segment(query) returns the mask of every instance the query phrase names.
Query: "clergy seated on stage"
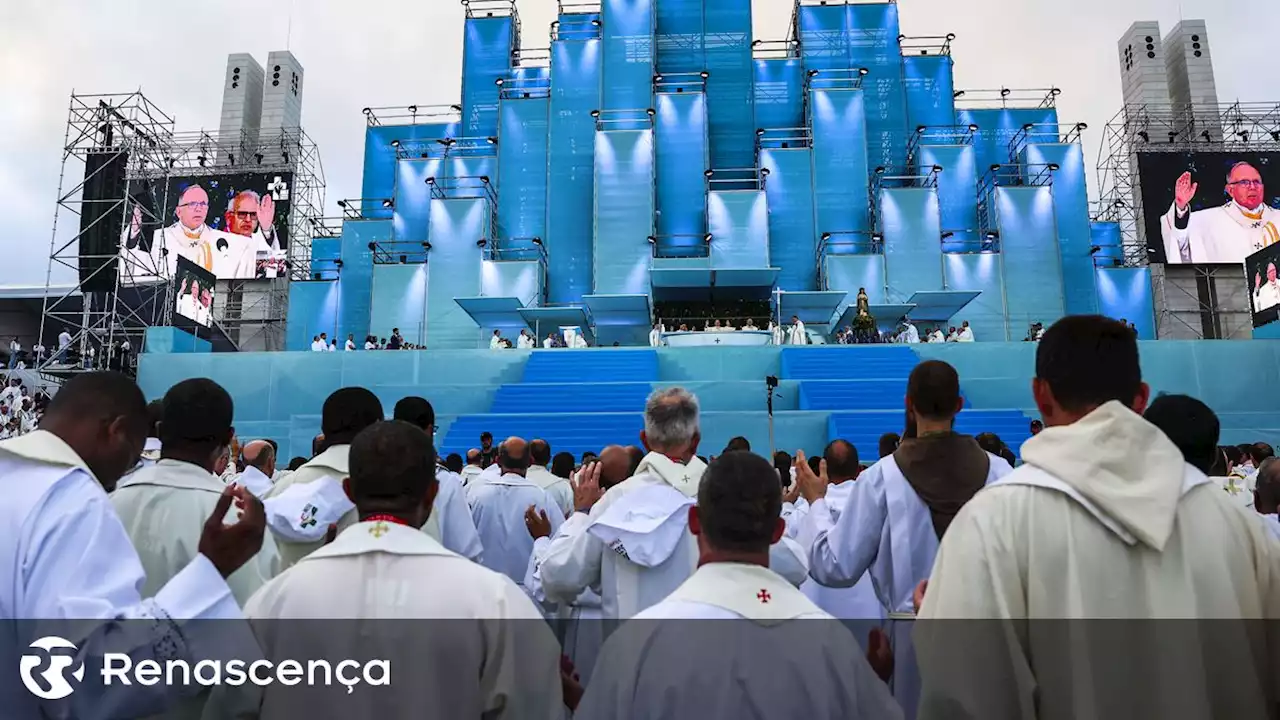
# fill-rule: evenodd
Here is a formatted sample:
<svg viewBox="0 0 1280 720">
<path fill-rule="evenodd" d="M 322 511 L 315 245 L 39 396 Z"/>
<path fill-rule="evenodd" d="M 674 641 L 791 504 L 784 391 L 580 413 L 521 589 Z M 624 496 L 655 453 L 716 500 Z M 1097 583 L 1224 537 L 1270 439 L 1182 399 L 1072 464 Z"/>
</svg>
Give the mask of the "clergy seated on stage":
<svg viewBox="0 0 1280 720">
<path fill-rule="evenodd" d="M 975 339 L 974 334 L 968 322 L 969 321 L 964 321 L 959 332 L 957 342 L 974 342 Z"/>
<path fill-rule="evenodd" d="M 940 327 L 935 327 L 929 334 L 927 342 L 936 344 L 945 343 L 945 336 Z"/>
<path fill-rule="evenodd" d="M 0 576 L 5 584 L 0 599 L 7 648 L 24 648 L 41 637 L 56 636 L 73 645 L 75 657 L 66 667 L 85 667 L 85 681 L 64 699 L 42 700 L 21 687 L 17 651 L 4 653 L 0 660 L 0 690 L 6 718 L 76 718 L 141 717 L 160 712 L 192 691 L 180 686 L 102 685 L 97 678 L 106 653 L 128 653 L 135 666 L 142 661 L 184 660 L 193 667 L 212 653 L 220 656 L 230 630 L 229 623 L 200 623 L 205 620 L 242 620 L 239 606 L 226 580 L 252 560 L 262 546 L 265 524 L 261 504 L 241 489 L 223 488 L 207 516 L 194 519 L 199 537 L 190 561 L 150 598 L 144 600 L 140 593 L 149 578 L 108 496 L 123 473 L 137 463 L 148 429 L 145 397 L 133 381 L 118 373 L 98 372 L 74 376 L 54 397 L 39 431 L 0 444 L 0 480 L 5 486 L 5 500 L 0 505 L 0 527 L 7 537 L 0 547 Z M 233 504 L 243 505 L 243 513 L 235 525 L 222 524 Z M 186 529 L 171 523 L 167 530 L 179 534 Z"/>
<path fill-rule="evenodd" d="M 517 583 L 524 583 L 529 560 L 533 550 L 533 540 L 524 529 L 526 513 L 530 508 L 548 514 L 553 532 L 561 527 L 564 516 L 547 492 L 526 477 L 530 463 L 529 446 L 523 438 L 513 437 L 504 441 L 499 448 L 497 464 L 502 472 L 497 476 L 489 478 L 469 493 L 471 512 L 484 549 L 482 563 L 490 569 L 504 574 Z"/>
<path fill-rule="evenodd" d="M 748 318 L 742 329 L 746 331 L 756 331 L 759 329 L 751 318 Z"/>
<path fill-rule="evenodd" d="M 558 643 L 532 603 L 510 579 L 449 551 L 421 529 L 428 521 L 437 489 L 436 456 L 429 436 L 413 425 L 389 420 L 364 429 L 349 446 L 349 477 L 342 482 L 343 491 L 354 504 L 358 521 L 263 588 L 246 606 L 246 614 L 255 624 L 267 659 L 324 658 L 337 668 L 342 660 L 383 659 L 395 672 L 385 687 L 287 686 L 277 681 L 263 688 L 248 684 L 223 696 L 222 717 L 297 718 L 302 707 L 308 719 L 422 717 L 427 718 L 494 717 L 563 718 Z M 383 673 L 375 667 L 370 674 L 376 679 Z"/>
<path fill-rule="evenodd" d="M 1048 718 L 1227 717 L 1274 717 L 1277 706 L 1277 639 L 1259 627 L 1256 633 L 1238 621 L 1280 618 L 1280 552 L 1262 524 L 1239 508 L 1198 469 L 1186 463 L 1177 446 L 1143 416 L 1150 390 L 1142 380 L 1137 340 L 1124 324 L 1098 316 L 1071 316 L 1052 325 L 1038 347 L 1032 394 L 1048 428 L 1022 446 L 1023 466 L 973 499 L 956 517 L 942 543 L 925 593 L 915 638 L 923 684 L 919 718 L 956 718 L 956 707 L 972 718 L 1016 718 L 1035 706 Z M 1206 642 L 1205 625 L 1192 622 L 1137 623 L 1133 620 L 1213 618 L 1212 641 Z M 1020 641 L 1010 643 L 1009 627 L 1021 627 Z M 1099 617 L 1131 622 L 1089 623 Z"/>
<path fill-rule="evenodd" d="M 700 439 L 698 399 L 681 387 L 656 390 L 646 402 L 644 426 L 640 439 L 648 452 L 633 476 L 602 493 L 598 483 L 599 465 L 590 465 L 579 474 L 576 511 L 553 540 L 539 569 L 545 594 L 552 602 L 571 603 L 588 587 L 600 587 L 605 617 L 610 620 L 625 619 L 663 599 L 693 573 L 697 560 L 696 546 L 687 526 L 688 507 L 693 505 L 706 465 L 696 458 Z M 773 568 L 798 587 L 806 573 L 802 550 L 792 541 L 784 539 L 773 547 Z"/>
<path fill-rule="evenodd" d="M 925 361 L 915 368 L 908 379 L 906 396 L 907 432 L 896 450 L 859 476 L 839 509 L 826 497 L 839 497 L 821 477 L 809 472 L 802 457 L 797 457 L 797 478 L 801 493 L 810 506 L 804 522 L 813 524 L 809 568 L 814 581 L 831 588 L 853 588 L 868 572 L 888 616 L 897 656 L 893 690 L 907 717 L 912 718 L 920 689 L 910 642 L 914 613 L 911 598 L 917 584 L 929 577 L 940 541 L 955 515 L 978 491 L 1012 471 L 1006 462 L 983 451 L 972 437 L 954 433 L 955 418 L 963 406 L 958 375 L 953 367 L 941 361 Z"/>
<path fill-rule="evenodd" d="M 771 568 L 771 547 L 783 534 L 781 490 L 769 462 L 751 453 L 735 452 L 713 461 L 699 487 L 697 505 L 687 510 L 689 531 L 696 537 L 698 568 L 667 597 L 633 618 L 610 637 L 573 717 L 581 719 L 733 718 L 760 717 L 787 719 L 834 718 L 862 720 L 901 718 L 902 714 L 877 672 L 887 675 L 893 661 L 884 635 L 876 633 L 875 671 L 852 634 Z M 565 695 L 571 706 L 576 692 Z"/>
<path fill-rule="evenodd" d="M 361 430 L 383 419 L 383 409 L 377 397 L 365 388 L 350 387 L 337 390 L 328 397 L 322 407 L 321 433 L 314 457 L 286 479 L 276 483 L 265 501 L 270 526 L 275 538 L 280 557 L 280 570 L 286 570 L 303 557 L 322 546 L 329 525 L 336 524 L 340 531 L 356 521 L 355 509 L 341 492 L 341 482 L 347 476 L 350 443 Z"/>
<path fill-rule="evenodd" d="M 437 465 L 436 472 L 438 487 L 430 517 L 423 529 L 446 548 L 475 562 L 481 561 L 483 547 L 468 507 L 462 478 Z M 433 406 L 425 398 L 410 396 L 399 400 L 393 410 L 393 418 L 411 424 L 426 433 L 429 438 L 434 437 L 435 429 L 435 415 Z"/>
</svg>

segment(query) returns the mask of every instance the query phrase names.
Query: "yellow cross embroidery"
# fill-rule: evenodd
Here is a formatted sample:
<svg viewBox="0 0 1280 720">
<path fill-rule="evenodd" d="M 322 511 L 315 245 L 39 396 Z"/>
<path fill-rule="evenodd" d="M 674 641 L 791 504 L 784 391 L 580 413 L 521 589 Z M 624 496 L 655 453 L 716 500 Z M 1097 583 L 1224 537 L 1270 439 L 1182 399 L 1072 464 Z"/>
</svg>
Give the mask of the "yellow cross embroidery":
<svg viewBox="0 0 1280 720">
<path fill-rule="evenodd" d="M 388 528 L 384 522 L 380 521 L 370 528 L 369 533 L 379 539 L 388 532 Z"/>
</svg>

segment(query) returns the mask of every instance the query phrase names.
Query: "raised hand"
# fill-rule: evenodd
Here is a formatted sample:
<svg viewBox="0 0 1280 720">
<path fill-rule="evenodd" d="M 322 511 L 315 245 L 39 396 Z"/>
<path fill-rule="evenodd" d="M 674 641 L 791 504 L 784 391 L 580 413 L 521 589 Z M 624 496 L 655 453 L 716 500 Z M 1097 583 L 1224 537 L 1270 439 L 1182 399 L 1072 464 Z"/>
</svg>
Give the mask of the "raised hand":
<svg viewBox="0 0 1280 720">
<path fill-rule="evenodd" d="M 1179 212 L 1185 212 L 1188 208 L 1198 189 L 1198 183 L 1193 182 L 1192 174 L 1188 171 L 1183 173 L 1176 182 L 1175 187 L 1175 205 Z"/>
<path fill-rule="evenodd" d="M 537 539 L 550 536 L 551 532 L 551 524 L 545 512 L 537 509 L 535 505 L 530 505 L 525 512 L 525 516 L 526 527 L 531 537 L 536 540 Z"/>
<path fill-rule="evenodd" d="M 811 504 L 825 497 L 828 483 L 825 460 L 820 463 L 820 474 L 815 475 L 809 466 L 803 450 L 797 450 L 793 464 L 796 470 L 796 481 L 804 498 Z"/>
<path fill-rule="evenodd" d="M 233 485 L 227 487 L 221 495 L 213 512 L 205 522 L 197 550 L 208 559 L 225 579 L 256 555 L 262 547 L 266 525 L 265 513 L 262 503 L 243 487 Z M 225 525 L 224 520 L 234 501 L 240 511 L 238 521 L 232 525 Z"/>
<path fill-rule="evenodd" d="M 274 222 L 275 211 L 274 202 L 269 192 L 262 196 L 259 204 L 258 215 L 259 228 L 265 235 L 269 235 Z"/>
<path fill-rule="evenodd" d="M 599 485 L 599 480 L 601 472 L 601 463 L 595 462 L 582 468 L 577 477 L 577 483 L 574 489 L 574 497 L 575 507 L 578 512 L 589 513 L 596 502 L 602 497 L 603 493 Z"/>
</svg>

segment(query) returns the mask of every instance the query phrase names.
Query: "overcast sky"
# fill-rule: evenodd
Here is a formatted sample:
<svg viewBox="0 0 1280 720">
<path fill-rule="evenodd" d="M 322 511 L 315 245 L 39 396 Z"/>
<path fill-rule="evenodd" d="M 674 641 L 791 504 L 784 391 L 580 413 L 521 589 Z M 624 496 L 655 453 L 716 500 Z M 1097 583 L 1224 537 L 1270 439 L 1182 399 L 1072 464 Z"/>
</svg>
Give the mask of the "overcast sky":
<svg viewBox="0 0 1280 720">
<path fill-rule="evenodd" d="M 158 0 L 0 0 L 0 217 L 5 218 L 0 235 L 0 284 L 44 284 L 70 92 L 90 94 L 141 90 L 177 120 L 179 130 L 217 129 L 227 54 L 250 51 L 265 65 L 267 52 L 288 46 L 306 69 L 303 126 L 320 147 L 327 181 L 326 210 L 335 215 L 337 199 L 359 197 L 365 106 L 449 104 L 459 99 L 464 10 L 456 0 L 226 0 L 198 5 Z M 1185 0 L 1181 5 L 1175 0 L 901 0 L 902 32 L 910 36 L 955 33 L 956 88 L 1061 87 L 1060 116 L 1063 122 L 1087 121 L 1086 152 L 1090 167 L 1095 163 L 1102 126 L 1118 111 L 1121 102 L 1116 41 L 1133 20 L 1159 20 L 1165 33 L 1182 17 L 1207 20 L 1221 101 L 1280 101 L 1272 43 L 1280 34 L 1276 0 Z M 548 28 L 556 9 L 556 0 L 518 0 L 526 47 L 546 47 Z M 791 0 L 752 0 L 757 39 L 783 38 L 793 4 Z M 63 214 L 59 236 L 68 237 L 77 219 Z"/>
</svg>

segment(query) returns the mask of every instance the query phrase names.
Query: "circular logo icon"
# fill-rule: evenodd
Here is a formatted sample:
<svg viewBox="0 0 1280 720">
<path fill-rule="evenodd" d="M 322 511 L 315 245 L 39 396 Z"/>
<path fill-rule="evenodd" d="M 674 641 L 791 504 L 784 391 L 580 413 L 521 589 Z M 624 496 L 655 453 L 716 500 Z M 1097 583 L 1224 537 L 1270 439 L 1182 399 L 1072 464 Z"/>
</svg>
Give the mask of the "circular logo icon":
<svg viewBox="0 0 1280 720">
<path fill-rule="evenodd" d="M 73 653 L 77 651 L 76 645 L 62 638 L 54 636 L 47 636 L 34 641 L 29 647 L 44 652 L 23 655 L 20 660 L 20 673 L 23 684 L 36 697 L 46 700 L 59 700 L 72 694 L 74 688 L 66 678 L 66 672 L 77 661 L 73 654 L 54 654 L 53 650 L 68 649 Z M 82 663 L 69 673 L 78 682 L 83 680 L 84 668 Z"/>
</svg>

